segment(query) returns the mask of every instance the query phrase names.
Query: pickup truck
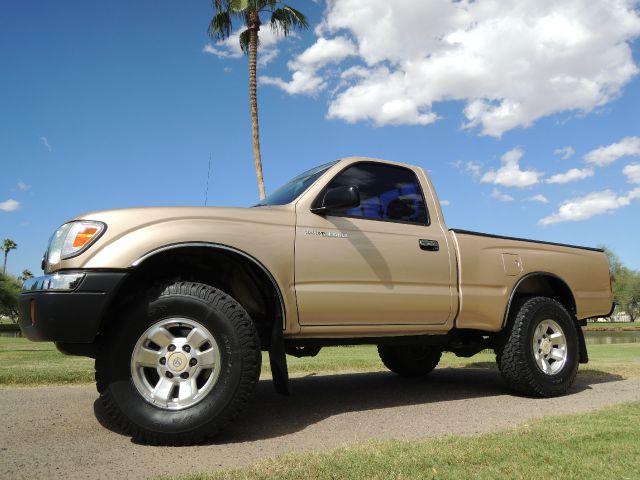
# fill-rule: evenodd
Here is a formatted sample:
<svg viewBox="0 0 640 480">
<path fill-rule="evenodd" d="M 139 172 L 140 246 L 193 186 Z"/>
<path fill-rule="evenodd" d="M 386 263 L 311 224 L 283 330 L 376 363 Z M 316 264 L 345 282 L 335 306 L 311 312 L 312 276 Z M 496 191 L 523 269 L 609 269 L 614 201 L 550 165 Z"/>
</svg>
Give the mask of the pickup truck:
<svg viewBox="0 0 640 480">
<path fill-rule="evenodd" d="M 587 318 L 606 315 L 612 310 L 612 288 L 606 256 L 598 249 L 520 239 L 447 228 L 432 183 L 422 168 L 376 159 L 356 157 L 331 162 L 301 174 L 251 208 L 179 207 L 126 209 L 87 213 L 63 225 L 52 235 L 43 262 L 44 276 L 25 281 L 20 298 L 20 324 L 24 335 L 33 341 L 53 341 L 62 353 L 95 357 L 96 385 L 106 409 L 133 438 L 147 443 L 173 445 L 197 443 L 215 434 L 236 418 L 253 392 L 260 376 L 262 351 L 268 352 L 274 385 L 278 393 L 289 394 L 286 355 L 314 356 L 326 345 L 375 344 L 386 368 L 404 377 L 420 377 L 435 369 L 444 350 L 466 357 L 493 348 L 505 384 L 520 394 L 545 397 L 565 394 L 588 355 L 581 327 Z"/>
</svg>

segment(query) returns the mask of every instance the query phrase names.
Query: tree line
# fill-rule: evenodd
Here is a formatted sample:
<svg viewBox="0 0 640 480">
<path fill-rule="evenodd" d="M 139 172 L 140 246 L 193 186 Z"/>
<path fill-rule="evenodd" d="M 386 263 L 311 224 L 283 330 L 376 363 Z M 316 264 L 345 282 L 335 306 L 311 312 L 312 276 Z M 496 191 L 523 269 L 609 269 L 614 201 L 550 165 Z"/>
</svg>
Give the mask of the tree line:
<svg viewBox="0 0 640 480">
<path fill-rule="evenodd" d="M 633 270 L 623 265 L 618 256 L 608 248 L 604 247 L 604 249 L 609 261 L 609 266 L 612 279 L 612 283 L 614 299 L 617 305 L 615 312 L 625 312 L 629 317 L 630 321 L 634 322 L 640 315 L 640 271 Z"/>
<path fill-rule="evenodd" d="M 0 317 L 4 316 L 16 320 L 18 316 L 18 296 L 21 290 L 22 282 L 33 277 L 33 273 L 26 269 L 17 277 L 6 273 L 7 262 L 9 253 L 18 247 L 17 243 L 11 239 L 4 239 L 2 248 L 4 256 L 3 261 L 3 269 L 0 275 Z"/>
</svg>

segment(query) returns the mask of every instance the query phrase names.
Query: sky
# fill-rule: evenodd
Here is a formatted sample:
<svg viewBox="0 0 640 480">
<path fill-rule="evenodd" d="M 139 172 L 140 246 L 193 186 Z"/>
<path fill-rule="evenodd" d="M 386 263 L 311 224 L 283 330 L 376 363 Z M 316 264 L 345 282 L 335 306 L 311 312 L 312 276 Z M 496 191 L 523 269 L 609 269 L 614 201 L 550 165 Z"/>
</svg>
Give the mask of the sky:
<svg viewBox="0 0 640 480">
<path fill-rule="evenodd" d="M 328 0 L 290 0 L 309 17 L 310 29 L 285 38 L 274 35 L 263 17 L 258 73 L 261 146 L 267 193 L 307 168 L 346 156 L 370 156 L 418 165 L 431 174 L 449 227 L 588 246 L 608 245 L 631 268 L 640 269 L 640 13 L 636 0 L 591 0 L 586 10 L 584 0 Z M 213 12 L 210 0 L 72 1 L 5 0 L 0 6 L 0 239 L 12 238 L 19 248 L 9 254 L 7 271 L 17 276 L 26 268 L 36 274 L 49 237 L 61 224 L 85 212 L 114 208 L 169 205 L 204 205 L 209 162 L 212 158 L 207 206 L 250 206 L 259 200 L 253 163 L 248 95 L 248 63 L 237 45 L 238 24 L 228 42 L 211 41 L 206 31 Z"/>
</svg>

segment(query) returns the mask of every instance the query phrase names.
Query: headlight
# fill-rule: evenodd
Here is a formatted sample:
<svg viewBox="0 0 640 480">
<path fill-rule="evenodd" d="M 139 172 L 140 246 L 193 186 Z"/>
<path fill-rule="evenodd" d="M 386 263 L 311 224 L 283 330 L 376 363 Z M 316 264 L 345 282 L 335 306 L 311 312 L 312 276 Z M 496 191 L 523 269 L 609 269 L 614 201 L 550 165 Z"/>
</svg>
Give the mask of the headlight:
<svg viewBox="0 0 640 480">
<path fill-rule="evenodd" d="M 57 230 L 51 238 L 47 253 L 46 270 L 49 271 L 51 266 L 60 262 L 61 260 L 73 257 L 80 254 L 99 238 L 106 229 L 106 225 L 102 222 L 90 221 L 74 221 L 63 225 Z"/>
</svg>

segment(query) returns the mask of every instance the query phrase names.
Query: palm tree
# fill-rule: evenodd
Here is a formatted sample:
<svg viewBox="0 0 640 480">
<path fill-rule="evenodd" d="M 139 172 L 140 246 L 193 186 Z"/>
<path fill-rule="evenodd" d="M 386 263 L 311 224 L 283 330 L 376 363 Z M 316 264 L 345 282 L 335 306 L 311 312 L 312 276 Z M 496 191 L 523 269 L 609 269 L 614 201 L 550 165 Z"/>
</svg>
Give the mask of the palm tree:
<svg viewBox="0 0 640 480">
<path fill-rule="evenodd" d="M 4 239 L 3 246 L 4 258 L 3 269 L 3 273 L 6 273 L 6 269 L 7 257 L 10 250 L 16 249 L 18 245 L 12 240 L 10 239 Z"/>
<path fill-rule="evenodd" d="M 225 40 L 231 35 L 233 17 L 245 22 L 246 29 L 242 31 L 239 37 L 240 46 L 243 52 L 249 56 L 249 86 L 253 144 L 254 157 L 260 200 L 264 199 L 265 193 L 259 139 L 256 72 L 257 64 L 257 51 L 259 44 L 259 31 L 262 24 L 260 13 L 270 14 L 270 26 L 273 31 L 288 36 L 292 28 L 297 29 L 308 29 L 308 21 L 302 13 L 278 0 L 212 0 L 216 13 L 209 24 L 208 33 L 213 40 Z"/>
<path fill-rule="evenodd" d="M 26 268 L 18 278 L 19 280 L 24 281 L 25 281 L 34 277 L 33 273 L 29 270 L 27 269 Z"/>
</svg>

